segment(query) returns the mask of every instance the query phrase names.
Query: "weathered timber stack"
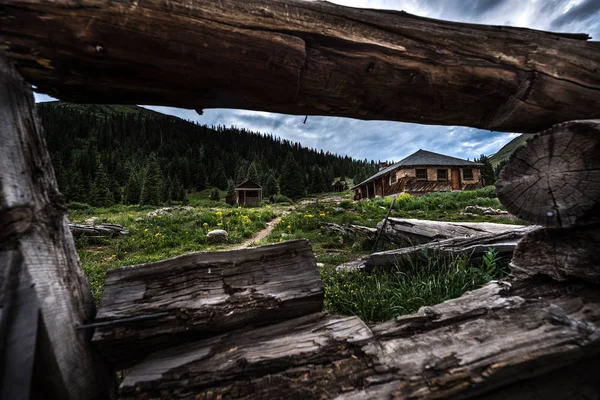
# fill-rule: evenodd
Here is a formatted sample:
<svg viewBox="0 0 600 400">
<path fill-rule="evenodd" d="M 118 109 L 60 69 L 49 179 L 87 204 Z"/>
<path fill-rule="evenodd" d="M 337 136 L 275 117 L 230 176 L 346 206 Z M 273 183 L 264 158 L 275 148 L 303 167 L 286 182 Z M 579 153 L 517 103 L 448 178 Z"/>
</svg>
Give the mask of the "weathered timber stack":
<svg viewBox="0 0 600 400">
<path fill-rule="evenodd" d="M 308 242 L 303 240 L 241 250 L 194 253 L 159 262 L 115 269 L 108 271 L 98 314 L 94 323 L 97 327 L 92 341 L 102 354 L 120 369 L 128 367 L 141 360 L 150 352 L 187 341 L 203 339 L 236 329 L 270 324 L 321 311 L 323 306 L 323 288 L 313 252 Z"/>
<path fill-rule="evenodd" d="M 302 114 L 332 115 L 480 127 L 488 129 L 535 132 L 563 121 L 600 117 L 600 43 L 586 41 L 587 35 L 557 34 L 515 28 L 460 24 L 419 18 L 403 13 L 345 8 L 327 3 L 290 0 L 212 1 L 150 0 L 130 5 L 121 2 L 9 0 L 0 5 L 0 178 L 0 350 L 2 354 L 2 398 L 37 393 L 70 400 L 108 397 L 110 391 L 84 325 L 93 319 L 93 302 L 78 261 L 34 106 L 31 90 L 19 73 L 44 92 L 69 101 L 169 105 L 190 108 L 229 107 Z M 512 264 L 517 280 L 512 283 L 491 283 L 464 296 L 372 328 L 370 333 L 357 319 L 334 319 L 317 315 L 290 320 L 264 330 L 232 331 L 207 339 L 208 353 L 197 342 L 166 349 L 134 367 L 123 385 L 123 395 L 136 398 L 373 398 L 466 398 L 507 399 L 550 398 L 565 399 L 598 397 L 599 339 L 597 140 L 597 122 L 582 121 L 559 126 L 533 139 L 535 154 L 522 153 L 536 162 L 520 159 L 507 169 L 497 189 L 506 209 L 546 228 L 529 234 L 520 244 Z M 564 177 L 582 183 L 562 192 L 557 181 Z M 121 319 L 113 325 L 119 333 L 125 322 Z M 241 347 L 231 346 L 238 335 Z"/>
<path fill-rule="evenodd" d="M 600 119 L 562 123 L 529 139 L 526 146 L 517 152 L 513 161 L 505 167 L 496 185 L 498 198 L 509 211 L 545 228 L 528 234 L 517 247 L 512 263 L 512 270 L 515 275 L 524 277 L 542 275 L 558 280 L 580 279 L 589 282 L 600 283 Z"/>
</svg>

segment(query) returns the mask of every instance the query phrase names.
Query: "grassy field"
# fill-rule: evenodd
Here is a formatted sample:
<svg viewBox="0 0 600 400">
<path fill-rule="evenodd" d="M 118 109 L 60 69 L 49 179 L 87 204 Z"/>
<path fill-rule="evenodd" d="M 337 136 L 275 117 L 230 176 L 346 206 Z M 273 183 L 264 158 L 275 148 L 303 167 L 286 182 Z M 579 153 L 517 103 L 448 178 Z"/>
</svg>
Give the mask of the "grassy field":
<svg viewBox="0 0 600 400">
<path fill-rule="evenodd" d="M 189 195 L 192 210 L 175 209 L 169 216 L 148 217 L 148 213 L 155 208 L 131 206 L 120 206 L 107 209 L 98 209 L 79 204 L 70 206 L 70 221 L 81 222 L 90 217 L 99 217 L 98 223 L 104 222 L 120 224 L 128 229 L 129 235 L 112 238 L 80 238 L 76 240 L 77 250 L 94 295 L 97 301 L 101 294 L 106 271 L 111 268 L 160 260 L 193 251 L 208 251 L 232 248 L 265 228 L 267 222 L 277 217 L 277 222 L 271 234 L 256 244 L 274 243 L 303 238 L 311 242 L 318 262 L 326 291 L 325 304 L 330 313 L 359 316 L 367 321 L 380 321 L 417 310 L 424 305 L 432 305 L 457 296 L 490 280 L 503 277 L 506 273 L 506 260 L 499 260 L 491 251 L 482 265 L 473 265 L 465 258 L 445 260 L 434 254 L 426 255 L 412 265 L 400 265 L 366 274 L 362 272 L 335 272 L 335 266 L 368 254 L 373 243 L 360 238 L 342 235 L 327 229 L 325 223 L 354 224 L 373 227 L 385 217 L 392 200 L 388 198 L 357 202 L 349 200 L 350 194 L 331 194 L 299 202 L 293 207 L 275 204 L 252 208 L 233 208 L 223 203 L 208 200 L 206 192 Z M 461 212 L 468 205 L 501 208 L 491 187 L 471 192 L 433 194 L 419 197 L 403 195 L 398 198 L 390 216 L 396 217 L 454 221 L 486 221 L 518 223 L 515 219 L 465 215 Z M 229 234 L 229 243 L 216 246 L 206 243 L 206 234 L 212 229 L 226 229 Z M 391 244 L 383 242 L 378 249 L 394 248 Z"/>
</svg>

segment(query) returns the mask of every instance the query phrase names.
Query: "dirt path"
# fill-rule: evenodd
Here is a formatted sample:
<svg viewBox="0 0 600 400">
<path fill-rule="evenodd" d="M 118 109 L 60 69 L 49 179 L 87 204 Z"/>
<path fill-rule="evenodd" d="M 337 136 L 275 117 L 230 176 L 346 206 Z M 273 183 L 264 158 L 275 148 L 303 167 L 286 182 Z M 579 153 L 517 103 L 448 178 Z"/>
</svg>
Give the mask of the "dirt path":
<svg viewBox="0 0 600 400">
<path fill-rule="evenodd" d="M 277 217 L 268 222 L 266 228 L 258 232 L 252 237 L 248 239 L 238 246 L 233 249 L 241 249 L 249 247 L 250 245 L 263 239 L 269 235 L 272 232 L 276 225 L 279 217 Z"/>
</svg>

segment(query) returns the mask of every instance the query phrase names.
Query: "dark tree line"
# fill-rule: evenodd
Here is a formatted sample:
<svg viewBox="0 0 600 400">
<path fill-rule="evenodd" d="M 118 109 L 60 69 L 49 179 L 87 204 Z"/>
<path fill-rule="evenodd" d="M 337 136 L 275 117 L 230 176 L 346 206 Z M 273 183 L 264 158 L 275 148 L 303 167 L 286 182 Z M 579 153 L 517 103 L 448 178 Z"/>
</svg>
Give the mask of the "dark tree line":
<svg viewBox="0 0 600 400">
<path fill-rule="evenodd" d="M 116 203 L 156 205 L 184 200 L 187 192 L 204 190 L 210 187 L 226 190 L 246 179 L 251 179 L 263 186 L 265 197 L 279 193 L 294 199 L 310 194 L 329 192 L 336 176 L 353 177 L 355 182 L 362 181 L 377 171 L 376 164 L 303 147 L 298 143 L 233 127 L 207 127 L 133 106 L 107 106 L 81 105 L 54 102 L 38 104 L 38 109 L 46 134 L 60 189 L 69 201 L 83 202 L 98 206 L 108 206 Z"/>
</svg>

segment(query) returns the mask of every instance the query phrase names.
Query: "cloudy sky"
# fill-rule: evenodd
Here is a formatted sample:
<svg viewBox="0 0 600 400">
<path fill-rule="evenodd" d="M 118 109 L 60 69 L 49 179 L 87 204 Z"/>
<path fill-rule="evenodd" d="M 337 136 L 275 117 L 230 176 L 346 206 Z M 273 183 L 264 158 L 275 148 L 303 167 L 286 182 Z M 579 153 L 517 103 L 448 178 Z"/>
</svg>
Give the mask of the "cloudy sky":
<svg viewBox="0 0 600 400">
<path fill-rule="evenodd" d="M 206 109 L 201 117 L 195 111 L 165 107 L 148 106 L 151 109 L 208 125 L 233 125 L 265 133 L 269 133 L 298 142 L 305 146 L 328 151 L 361 159 L 388 160 L 398 160 L 421 148 L 459 157 L 472 159 L 482 154 L 490 155 L 518 134 L 491 132 L 472 128 L 422 125 L 382 121 L 365 121 L 333 117 L 309 117 L 307 123 L 303 123 L 305 117 L 242 110 Z M 420 16 L 462 22 L 517 26 L 551 31 L 588 33 L 596 40 L 600 40 L 600 0 L 331 0 L 335 3 L 355 7 L 402 10 Z M 36 95 L 38 101 L 49 100 L 48 96 Z M 401 143 L 390 147 L 389 143 Z"/>
</svg>

